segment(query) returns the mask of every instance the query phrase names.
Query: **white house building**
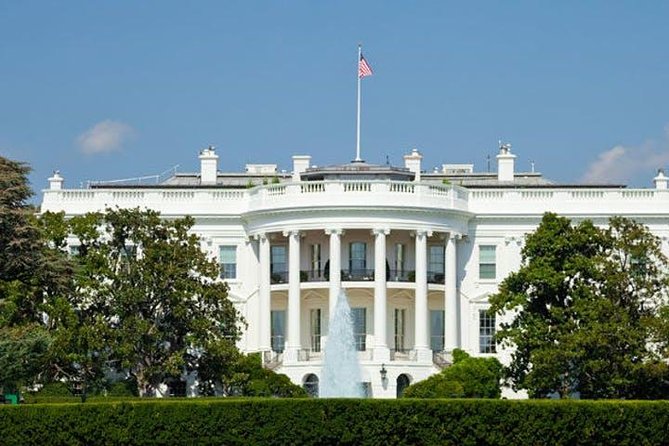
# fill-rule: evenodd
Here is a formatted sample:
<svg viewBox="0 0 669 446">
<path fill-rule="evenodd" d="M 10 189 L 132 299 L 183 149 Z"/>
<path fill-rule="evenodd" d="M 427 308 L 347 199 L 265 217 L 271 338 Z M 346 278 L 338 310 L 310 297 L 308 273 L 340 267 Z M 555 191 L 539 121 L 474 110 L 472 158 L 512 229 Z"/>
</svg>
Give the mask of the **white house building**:
<svg viewBox="0 0 669 446">
<path fill-rule="evenodd" d="M 326 167 L 312 167 L 310 156 L 294 156 L 292 173 L 279 172 L 275 164 L 247 165 L 244 173 L 222 173 L 213 147 L 200 152 L 200 173 L 178 174 L 156 184 L 133 185 L 126 182 L 94 183 L 83 189 L 65 189 L 63 178 L 55 172 L 43 196 L 41 211 L 64 211 L 68 217 L 115 206 L 151 208 L 167 217 L 194 216 L 196 223 L 193 230 L 202 237 L 204 249 L 221 262 L 221 278 L 229 283 L 231 299 L 249 324 L 239 344 L 244 352 L 262 352 L 265 365 L 289 376 L 292 381 L 317 393 L 330 316 L 341 288 L 347 292 L 354 319 L 355 338 L 367 390 L 372 397 L 393 398 L 412 382 L 424 379 L 447 365 L 453 348 L 461 348 L 473 355 L 497 355 L 504 363 L 510 353 L 496 349 L 492 336 L 500 321 L 487 311 L 488 297 L 508 274 L 518 268 L 524 235 L 534 230 L 547 210 L 577 220 L 588 218 L 603 225 L 613 215 L 629 216 L 649 226 L 665 243 L 669 234 L 669 179 L 660 171 L 651 189 L 629 189 L 620 185 L 561 185 L 550 182 L 537 173 L 516 173 L 509 144 L 500 146 L 496 173 L 476 173 L 470 164 L 446 164 L 432 172 L 423 171 L 420 152 L 414 150 L 404 157 L 404 168 L 358 162 Z"/>
</svg>

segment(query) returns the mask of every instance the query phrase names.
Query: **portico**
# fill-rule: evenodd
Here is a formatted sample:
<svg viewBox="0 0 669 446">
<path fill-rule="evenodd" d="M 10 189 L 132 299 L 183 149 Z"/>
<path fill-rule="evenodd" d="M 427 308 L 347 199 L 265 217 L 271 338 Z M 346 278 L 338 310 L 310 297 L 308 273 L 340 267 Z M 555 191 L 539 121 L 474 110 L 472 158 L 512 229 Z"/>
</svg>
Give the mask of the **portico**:
<svg viewBox="0 0 669 446">
<path fill-rule="evenodd" d="M 434 352 L 450 351 L 460 345 L 458 335 L 459 320 L 457 298 L 457 243 L 460 233 L 424 229 L 394 228 L 390 225 L 367 228 L 342 226 L 319 229 L 296 229 L 258 234 L 255 238 L 258 248 L 259 297 L 258 302 L 262 329 L 259 345 L 263 351 L 282 353 L 282 364 L 288 365 L 306 361 L 320 361 L 320 349 L 327 341 L 327 330 L 337 297 L 342 289 L 347 291 L 353 308 L 360 339 L 359 348 L 362 358 L 379 364 L 407 360 L 431 365 Z M 285 335 L 285 346 L 275 341 Z M 435 295 L 441 297 L 435 302 Z"/>
</svg>

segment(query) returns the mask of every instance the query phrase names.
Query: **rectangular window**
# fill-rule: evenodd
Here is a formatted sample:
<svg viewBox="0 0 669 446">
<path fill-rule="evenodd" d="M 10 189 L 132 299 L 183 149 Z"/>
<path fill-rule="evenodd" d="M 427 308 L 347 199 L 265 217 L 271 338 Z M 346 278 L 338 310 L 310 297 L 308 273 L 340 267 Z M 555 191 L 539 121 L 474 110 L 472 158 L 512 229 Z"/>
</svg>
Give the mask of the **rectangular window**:
<svg viewBox="0 0 669 446">
<path fill-rule="evenodd" d="M 394 312 L 395 342 L 395 350 L 398 352 L 405 352 L 405 343 L 406 309 L 395 309 Z"/>
<path fill-rule="evenodd" d="M 479 310 L 479 337 L 480 353 L 496 353 L 496 346 L 494 337 L 495 333 L 495 327 L 496 321 L 495 314 L 487 310 Z"/>
<path fill-rule="evenodd" d="M 310 322 L 311 344 L 311 352 L 321 352 L 321 309 L 310 309 Z"/>
<path fill-rule="evenodd" d="M 405 249 L 405 245 L 401 244 L 395 244 L 395 257 L 394 268 L 398 276 L 401 276 L 405 271 L 405 256 L 406 258 Z"/>
<path fill-rule="evenodd" d="M 428 269 L 427 273 L 428 279 L 428 283 L 432 283 L 443 284 L 445 275 L 444 252 L 445 247 L 442 245 L 430 245 L 428 248 Z"/>
<path fill-rule="evenodd" d="M 76 257 L 80 255 L 80 245 L 70 245 L 69 248 L 69 256 L 72 257 Z"/>
<path fill-rule="evenodd" d="M 479 245 L 479 279 L 496 279 L 496 246 L 492 245 Z"/>
<path fill-rule="evenodd" d="M 443 275 L 445 270 L 444 267 L 444 245 L 432 245 L 428 247 L 428 273 L 439 274 Z"/>
<path fill-rule="evenodd" d="M 311 244 L 311 268 L 312 272 L 316 275 L 320 275 L 322 267 L 321 260 L 321 244 Z"/>
<path fill-rule="evenodd" d="M 355 344 L 358 351 L 366 351 L 366 308 L 351 308 L 351 314 L 353 321 Z"/>
<path fill-rule="evenodd" d="M 430 310 L 430 331 L 431 337 L 430 341 L 431 345 L 431 349 L 434 351 L 443 351 L 444 347 L 444 310 Z"/>
<path fill-rule="evenodd" d="M 349 268 L 352 275 L 364 274 L 364 272 L 366 269 L 366 258 L 367 254 L 366 249 L 366 243 L 362 242 L 354 242 L 350 243 L 349 258 Z"/>
<path fill-rule="evenodd" d="M 287 250 L 286 246 L 279 245 L 275 246 L 271 246 L 271 273 L 282 273 L 287 271 Z"/>
<path fill-rule="evenodd" d="M 270 265 L 271 283 L 276 284 L 285 283 L 288 281 L 287 264 L 287 247 L 282 245 L 270 246 Z"/>
<path fill-rule="evenodd" d="M 271 346 L 273 351 L 281 354 L 284 350 L 285 342 L 285 332 L 286 310 L 272 310 L 271 313 Z"/>
<path fill-rule="evenodd" d="M 235 279 L 237 275 L 236 274 L 236 256 L 237 246 L 219 246 L 219 253 L 220 277 L 226 279 Z"/>
</svg>

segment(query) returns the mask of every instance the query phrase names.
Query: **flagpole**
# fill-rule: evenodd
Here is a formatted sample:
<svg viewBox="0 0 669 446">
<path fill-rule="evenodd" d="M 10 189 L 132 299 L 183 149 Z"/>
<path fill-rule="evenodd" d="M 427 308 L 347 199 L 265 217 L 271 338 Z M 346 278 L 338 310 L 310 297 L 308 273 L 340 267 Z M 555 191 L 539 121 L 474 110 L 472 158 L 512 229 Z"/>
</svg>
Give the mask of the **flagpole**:
<svg viewBox="0 0 669 446">
<path fill-rule="evenodd" d="M 358 59 L 356 67 L 357 81 L 357 117 L 356 140 L 356 155 L 355 162 L 361 162 L 362 160 L 360 157 L 360 126 L 361 104 L 361 79 L 359 71 L 360 67 L 361 53 L 361 46 L 359 43 L 358 48 Z"/>
</svg>

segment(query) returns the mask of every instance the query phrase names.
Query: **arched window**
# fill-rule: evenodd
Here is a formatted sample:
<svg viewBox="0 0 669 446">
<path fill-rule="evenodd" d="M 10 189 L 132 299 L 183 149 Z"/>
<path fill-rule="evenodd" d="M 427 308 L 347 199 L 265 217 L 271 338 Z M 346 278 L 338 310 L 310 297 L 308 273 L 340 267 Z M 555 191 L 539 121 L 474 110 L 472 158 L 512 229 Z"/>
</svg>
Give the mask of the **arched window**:
<svg viewBox="0 0 669 446">
<path fill-rule="evenodd" d="M 303 387 L 307 393 L 311 397 L 319 397 L 319 381 L 318 377 L 314 374 L 309 374 L 305 376 L 303 383 Z"/>
<path fill-rule="evenodd" d="M 401 397 L 406 389 L 410 384 L 410 379 L 407 374 L 402 374 L 398 376 L 396 384 L 396 397 L 399 398 Z"/>
</svg>

